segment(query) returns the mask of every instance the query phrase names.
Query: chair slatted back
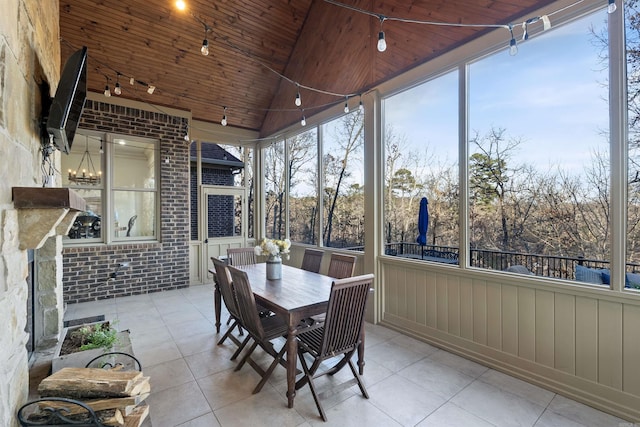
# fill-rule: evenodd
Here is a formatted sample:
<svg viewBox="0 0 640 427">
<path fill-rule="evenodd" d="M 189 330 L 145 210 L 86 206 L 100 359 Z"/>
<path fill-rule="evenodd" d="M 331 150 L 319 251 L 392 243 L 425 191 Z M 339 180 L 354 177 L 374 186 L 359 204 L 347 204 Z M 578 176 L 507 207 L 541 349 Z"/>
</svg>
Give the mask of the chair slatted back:
<svg viewBox="0 0 640 427">
<path fill-rule="evenodd" d="M 324 253 L 322 250 L 307 248 L 304 253 L 301 269 L 317 273 L 320 271 L 322 260 Z"/>
<path fill-rule="evenodd" d="M 244 328 L 248 330 L 250 334 L 262 340 L 266 339 L 260 318 L 254 295 L 251 288 L 246 272 L 237 269 L 232 266 L 228 266 L 227 268 L 231 275 L 233 289 L 234 289 L 241 321 L 242 321 Z"/>
<path fill-rule="evenodd" d="M 363 325 L 368 294 L 374 278 L 374 274 L 369 274 L 345 279 L 337 280 L 333 283 L 329 299 L 324 326 L 324 334 L 319 357 L 324 358 L 354 350 L 358 346 Z"/>
<path fill-rule="evenodd" d="M 338 279 L 342 279 L 352 277 L 354 273 L 355 269 L 356 257 L 351 255 L 347 255 L 343 254 L 333 253 L 331 255 L 329 267 L 327 276 Z"/>
<path fill-rule="evenodd" d="M 216 280 L 224 303 L 230 315 L 237 319 L 240 319 L 240 315 L 238 309 L 236 297 L 233 289 L 230 275 L 226 263 L 215 257 L 211 257 L 216 273 Z"/>
<path fill-rule="evenodd" d="M 229 262 L 229 265 L 238 266 L 244 266 L 258 263 L 257 262 L 254 247 L 245 247 L 241 248 L 227 248 L 227 254 Z"/>
</svg>

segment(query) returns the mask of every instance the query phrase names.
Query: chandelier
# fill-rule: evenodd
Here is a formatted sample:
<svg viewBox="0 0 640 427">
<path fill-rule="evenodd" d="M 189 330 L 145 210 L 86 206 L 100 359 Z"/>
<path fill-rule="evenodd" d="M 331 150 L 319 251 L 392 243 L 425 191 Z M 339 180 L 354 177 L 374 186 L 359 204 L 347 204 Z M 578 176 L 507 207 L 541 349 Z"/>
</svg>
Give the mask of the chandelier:
<svg viewBox="0 0 640 427">
<path fill-rule="evenodd" d="M 86 142 L 85 151 L 82 156 L 77 169 L 73 171 L 69 168 L 68 173 L 68 181 L 80 185 L 86 184 L 91 185 L 97 185 L 101 183 L 101 171 L 96 172 L 88 147 L 88 136 L 86 136 Z M 86 167 L 82 167 L 84 163 L 86 163 Z M 77 173 L 81 170 L 81 174 Z"/>
</svg>

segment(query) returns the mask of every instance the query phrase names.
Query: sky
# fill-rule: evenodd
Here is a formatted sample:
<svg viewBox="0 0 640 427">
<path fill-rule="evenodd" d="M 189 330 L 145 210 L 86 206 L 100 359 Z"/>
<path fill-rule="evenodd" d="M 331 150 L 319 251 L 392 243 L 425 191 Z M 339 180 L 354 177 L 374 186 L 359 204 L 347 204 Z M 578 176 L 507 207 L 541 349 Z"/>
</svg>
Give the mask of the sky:
<svg viewBox="0 0 640 427">
<path fill-rule="evenodd" d="M 470 65 L 469 93 L 470 105 L 470 136 L 477 131 L 483 136 L 493 127 L 506 129 L 506 136 L 523 140 L 514 158 L 516 162 L 533 164 L 542 169 L 562 164 L 562 169 L 576 174 L 581 172 L 585 164 L 590 164 L 593 150 L 607 150 L 608 110 L 607 101 L 607 69 L 603 70 L 598 57 L 600 47 L 596 45 L 590 30 L 591 26 L 598 32 L 605 28 L 607 15 L 603 10 L 572 23 L 543 33 L 524 41 L 518 40 L 518 54 L 512 57 L 508 52 L 509 35 L 505 33 L 505 49 Z M 457 70 L 435 80 L 388 98 L 385 102 L 385 123 L 391 123 L 397 133 L 405 136 L 412 150 L 422 150 L 426 143 L 437 152 L 439 157 L 456 163 L 458 138 Z"/>
</svg>

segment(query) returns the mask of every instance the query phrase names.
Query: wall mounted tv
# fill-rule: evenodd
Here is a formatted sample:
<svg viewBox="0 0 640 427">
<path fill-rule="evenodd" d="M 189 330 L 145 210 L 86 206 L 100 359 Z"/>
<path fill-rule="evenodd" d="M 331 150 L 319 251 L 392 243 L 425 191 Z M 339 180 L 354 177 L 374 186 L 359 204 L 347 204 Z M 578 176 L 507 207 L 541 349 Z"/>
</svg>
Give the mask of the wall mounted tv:
<svg viewBox="0 0 640 427">
<path fill-rule="evenodd" d="M 87 48 L 83 47 L 70 56 L 64 66 L 56 92 L 51 104 L 46 123 L 46 129 L 48 134 L 53 137 L 53 143 L 55 147 L 66 154 L 70 151 L 74 136 L 80 120 L 86 99 L 87 89 Z"/>
</svg>

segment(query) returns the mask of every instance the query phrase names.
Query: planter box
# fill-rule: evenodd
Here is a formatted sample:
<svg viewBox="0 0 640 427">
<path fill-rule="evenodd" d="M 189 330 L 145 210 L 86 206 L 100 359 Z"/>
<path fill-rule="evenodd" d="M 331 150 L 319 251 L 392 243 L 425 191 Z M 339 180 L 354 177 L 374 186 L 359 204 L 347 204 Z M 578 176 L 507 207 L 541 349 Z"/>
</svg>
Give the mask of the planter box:
<svg viewBox="0 0 640 427">
<path fill-rule="evenodd" d="M 117 332 L 117 341 L 111 349 L 100 348 L 82 351 L 64 355 L 60 355 L 63 343 L 67 335 L 84 326 L 92 325 L 105 322 L 96 322 L 88 324 L 64 328 L 61 338 L 55 350 L 52 361 L 52 373 L 56 372 L 65 367 L 83 367 L 94 358 L 108 352 L 115 351 L 133 354 L 129 330 Z"/>
</svg>

